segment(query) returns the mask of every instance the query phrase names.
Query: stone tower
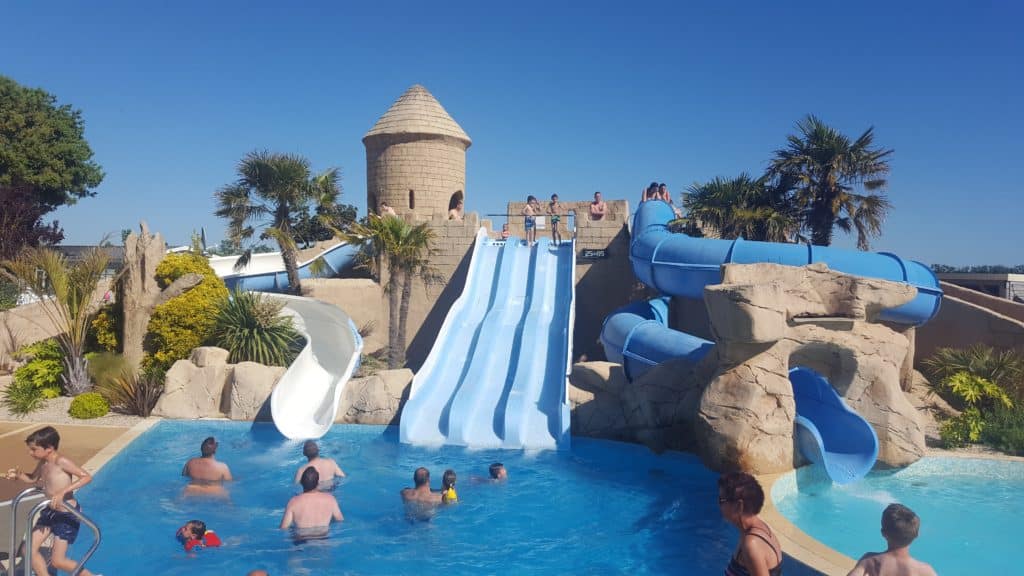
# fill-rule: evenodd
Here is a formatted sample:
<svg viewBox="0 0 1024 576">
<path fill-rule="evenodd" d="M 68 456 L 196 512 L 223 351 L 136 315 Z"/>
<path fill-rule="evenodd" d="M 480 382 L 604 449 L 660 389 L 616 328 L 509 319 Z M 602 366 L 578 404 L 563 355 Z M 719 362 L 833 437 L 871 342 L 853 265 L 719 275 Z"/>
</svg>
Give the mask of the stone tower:
<svg viewBox="0 0 1024 576">
<path fill-rule="evenodd" d="M 428 220 L 435 216 L 445 218 L 454 198 L 465 196 L 465 151 L 471 144 L 470 138 L 433 96 L 422 85 L 412 85 L 389 109 L 362 139 L 366 148 L 367 174 L 367 212 L 377 212 L 381 201 L 387 202 L 398 215 L 415 220 Z"/>
</svg>

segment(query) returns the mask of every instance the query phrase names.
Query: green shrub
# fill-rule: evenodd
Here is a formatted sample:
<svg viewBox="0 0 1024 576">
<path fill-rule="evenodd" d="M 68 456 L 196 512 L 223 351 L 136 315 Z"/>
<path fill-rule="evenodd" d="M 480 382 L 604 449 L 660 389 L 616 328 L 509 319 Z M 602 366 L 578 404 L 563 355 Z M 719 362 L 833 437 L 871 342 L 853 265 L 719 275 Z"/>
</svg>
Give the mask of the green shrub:
<svg viewBox="0 0 1024 576">
<path fill-rule="evenodd" d="M 92 419 L 104 416 L 108 413 L 110 408 L 105 398 L 100 394 L 96 392 L 88 392 L 76 396 L 72 401 L 69 410 L 69 415 L 77 419 Z"/>
<path fill-rule="evenodd" d="M 97 382 L 97 391 L 107 399 L 111 407 L 121 413 L 146 417 L 150 415 L 164 389 L 164 373 L 157 369 L 152 369 L 142 375 L 126 370 L 116 377 L 101 384 Z"/>
<path fill-rule="evenodd" d="M 1018 406 L 1013 408 L 998 408 L 986 415 L 985 424 L 982 433 L 982 439 L 985 443 L 1005 452 L 1017 455 L 1024 455 L 1024 408 Z"/>
<path fill-rule="evenodd" d="M 7 310 L 16 307 L 20 291 L 18 285 L 4 278 L 0 277 L 0 311 Z"/>
<path fill-rule="evenodd" d="M 202 345 L 209 337 L 213 330 L 219 303 L 227 297 L 228 292 L 222 280 L 218 278 L 203 256 L 190 252 L 184 253 L 168 254 L 158 266 L 155 273 L 159 286 L 164 289 L 175 280 L 189 273 L 200 273 L 204 278 L 197 286 L 159 306 L 154 310 L 149 323 L 146 341 L 147 355 L 143 362 L 145 368 L 167 369 L 177 360 L 187 358 L 193 348 Z"/>
<path fill-rule="evenodd" d="M 111 303 L 101 307 L 92 320 L 89 333 L 89 346 L 93 349 L 100 349 L 109 352 L 118 352 L 120 348 L 119 336 L 123 325 L 122 309 L 119 303 Z"/>
<path fill-rule="evenodd" d="M 984 378 L 1002 388 L 1010 397 L 1024 402 L 1024 355 L 1012 350 L 999 350 L 979 343 L 966 349 L 946 348 L 939 348 L 933 356 L 923 361 L 925 374 L 933 384 L 933 388 L 949 401 L 955 404 L 960 400 L 956 397 L 949 395 L 949 389 L 943 387 L 943 382 L 961 372 Z"/>
<path fill-rule="evenodd" d="M 230 351 L 229 363 L 251 361 L 266 365 L 287 366 L 292 362 L 301 348 L 302 338 L 295 328 L 291 317 L 281 315 L 283 304 L 257 293 L 236 291 L 230 297 L 221 301 L 210 341 L 214 345 Z"/>
<path fill-rule="evenodd" d="M 959 416 L 943 421 L 940 427 L 940 437 L 945 448 L 960 448 L 972 443 L 976 443 L 981 440 L 985 425 L 982 414 L 977 408 L 972 407 L 963 411 Z"/>
<path fill-rule="evenodd" d="M 14 380 L 5 388 L 0 396 L 0 404 L 7 408 L 9 412 L 17 416 L 23 416 L 37 410 L 42 406 L 44 399 L 43 395 L 30 382 Z"/>
<path fill-rule="evenodd" d="M 88 362 L 88 370 L 89 376 L 96 387 L 100 387 L 112 381 L 121 375 L 124 371 L 128 369 L 128 364 L 123 355 L 109 352 L 90 352 L 85 355 Z"/>
<path fill-rule="evenodd" d="M 63 352 L 55 339 L 47 339 L 21 348 L 15 353 L 15 357 L 28 362 L 14 371 L 14 381 L 22 384 L 26 393 L 30 386 L 38 392 L 42 398 L 54 398 L 60 395 L 62 378 L 65 369 Z"/>
</svg>

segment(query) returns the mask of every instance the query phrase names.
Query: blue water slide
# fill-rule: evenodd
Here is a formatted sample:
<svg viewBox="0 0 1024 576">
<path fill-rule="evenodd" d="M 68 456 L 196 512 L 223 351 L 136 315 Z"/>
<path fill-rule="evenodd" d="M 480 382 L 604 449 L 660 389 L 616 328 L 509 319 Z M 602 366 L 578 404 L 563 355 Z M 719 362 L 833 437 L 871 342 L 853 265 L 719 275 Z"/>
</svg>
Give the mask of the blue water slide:
<svg viewBox="0 0 1024 576">
<path fill-rule="evenodd" d="M 248 265 L 243 269 L 236 271 L 233 266 L 239 257 L 235 256 L 210 258 L 210 263 L 216 273 L 222 278 L 229 290 L 237 288 L 244 291 L 277 292 L 286 292 L 289 283 L 280 252 L 253 254 Z M 359 251 L 359 246 L 341 243 L 328 248 L 311 260 L 297 262 L 300 279 L 319 277 L 332 277 L 352 266 Z M 317 261 L 323 261 L 322 268 L 314 273 L 318 266 Z"/>
<path fill-rule="evenodd" d="M 448 433 L 448 414 L 451 400 L 463 382 L 471 360 L 477 347 L 481 326 L 489 310 L 495 304 L 494 297 L 498 286 L 502 246 L 489 241 L 485 232 L 482 228 L 477 234 L 463 292 L 453 304 L 442 325 L 434 345 L 420 369 L 414 376 L 409 397 L 403 408 L 400 419 L 400 440 L 405 443 L 440 445 L 445 443 Z"/>
<path fill-rule="evenodd" d="M 570 444 L 570 417 L 565 385 L 571 366 L 569 344 L 572 340 L 574 289 L 575 250 L 572 242 L 556 247 L 537 248 L 527 311 L 522 328 L 517 362 L 503 417 L 503 446 L 510 448 L 568 448 Z"/>
<path fill-rule="evenodd" d="M 854 411 L 847 407 L 828 380 L 808 368 L 798 367 L 790 370 L 789 376 L 793 389 L 797 413 L 794 432 L 798 447 L 802 454 L 814 463 L 822 465 L 832 480 L 839 484 L 846 484 L 861 478 L 870 471 L 878 455 L 878 442 L 876 434 L 872 427 Z"/>
<path fill-rule="evenodd" d="M 916 261 L 908 261 L 888 253 L 871 253 L 816 246 L 749 241 L 694 238 L 669 232 L 666 224 L 675 217 L 671 206 L 658 200 L 641 203 L 633 220 L 630 259 L 637 279 L 666 295 L 702 299 L 704 286 L 721 282 L 721 265 L 729 263 L 773 263 L 796 266 L 822 262 L 834 270 L 856 275 L 908 283 L 916 287 L 918 294 L 910 303 L 880 312 L 880 319 L 917 327 L 937 314 L 942 294 L 937 279 L 928 267 Z M 713 348 L 714 343 L 668 328 L 667 298 L 658 298 L 650 301 L 630 304 L 611 314 L 604 322 L 601 337 L 608 360 L 621 363 L 628 378 L 635 379 L 654 366 L 673 358 L 684 358 L 696 363 Z M 822 419 L 832 418 L 838 410 L 798 411 L 797 436 L 807 435 L 806 449 L 817 442 L 816 453 L 823 463 L 835 457 L 841 464 L 825 467 L 838 475 L 837 481 L 850 481 L 852 477 L 841 470 L 853 470 L 866 474 L 877 456 L 877 436 L 845 430 L 871 428 L 860 416 L 848 410 L 836 396 L 844 410 L 839 427 L 823 423 Z M 862 459 L 858 466 L 851 466 L 854 452 Z M 808 371 L 797 371 L 796 379 L 805 379 Z M 814 382 L 831 387 L 823 377 Z M 816 454 L 804 452 L 813 461 Z M 842 451 L 835 451 L 834 446 L 843 446 Z"/>
<path fill-rule="evenodd" d="M 496 429 L 495 423 L 510 375 L 509 370 L 518 345 L 523 337 L 520 331 L 526 303 L 528 286 L 536 268 L 531 261 L 537 255 L 529 247 L 514 241 L 506 243 L 502 250 L 501 265 L 493 303 L 482 323 L 476 349 L 480 352 L 469 356 L 469 368 L 464 374 L 464 384 L 459 387 L 452 400 L 448 417 L 448 444 L 498 448 L 501 444 L 502 430 Z"/>
<path fill-rule="evenodd" d="M 569 446 L 569 411 L 566 393 L 571 344 L 574 297 L 574 243 L 566 243 L 556 248 L 544 237 L 531 247 L 514 238 L 504 242 L 482 238 L 476 243 L 462 296 L 452 306 L 426 362 L 414 378 L 411 394 L 402 412 L 400 422 L 401 442 L 428 445 L 451 444 L 482 448 L 561 448 Z"/>
</svg>

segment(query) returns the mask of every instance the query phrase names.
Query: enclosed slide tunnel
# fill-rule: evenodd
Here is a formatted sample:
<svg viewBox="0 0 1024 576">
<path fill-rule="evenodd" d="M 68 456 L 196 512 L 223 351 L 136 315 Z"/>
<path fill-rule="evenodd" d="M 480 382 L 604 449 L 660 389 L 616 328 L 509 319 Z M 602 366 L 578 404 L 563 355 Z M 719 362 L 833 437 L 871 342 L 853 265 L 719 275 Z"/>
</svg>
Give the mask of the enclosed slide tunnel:
<svg viewBox="0 0 1024 576">
<path fill-rule="evenodd" d="M 942 295 L 938 281 L 930 269 L 920 262 L 904 260 L 891 253 L 869 253 L 817 246 L 736 240 L 703 239 L 670 232 L 666 224 L 675 217 L 672 208 L 662 201 L 647 201 L 639 206 L 633 222 L 630 258 L 636 278 L 666 295 L 702 299 L 705 285 L 721 283 L 721 264 L 771 263 L 798 266 L 821 262 L 838 271 L 855 275 L 908 283 L 917 288 L 918 294 L 910 303 L 882 311 L 880 319 L 899 324 L 917 326 L 925 323 L 937 313 Z M 791 372 L 797 404 L 797 435 L 802 451 L 812 460 L 821 461 L 837 483 L 845 483 L 858 479 L 870 470 L 877 456 L 877 439 L 869 424 L 842 403 L 826 379 L 805 369 L 799 368 Z M 607 358 L 623 365 L 627 378 L 634 380 L 652 367 L 670 359 L 683 358 L 696 363 L 714 347 L 713 342 L 668 328 L 668 297 L 628 305 L 611 314 L 605 321 L 601 336 Z M 816 450 L 809 449 L 816 442 Z"/>
</svg>

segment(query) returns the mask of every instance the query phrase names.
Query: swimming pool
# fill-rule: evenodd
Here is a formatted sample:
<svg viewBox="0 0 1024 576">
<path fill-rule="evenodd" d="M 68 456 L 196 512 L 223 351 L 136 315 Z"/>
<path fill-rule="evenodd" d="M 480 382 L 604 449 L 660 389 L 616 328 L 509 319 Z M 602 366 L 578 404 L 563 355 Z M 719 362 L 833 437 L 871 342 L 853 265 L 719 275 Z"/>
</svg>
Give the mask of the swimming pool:
<svg viewBox="0 0 1024 576">
<path fill-rule="evenodd" d="M 949 458 L 926 458 L 904 469 L 893 472 L 873 472 L 860 482 L 844 486 L 827 484 L 813 469 L 802 469 L 778 479 L 772 491 L 773 500 L 781 513 L 814 538 L 854 558 L 859 558 L 864 552 L 885 550 L 885 543 L 880 534 L 880 514 L 889 503 L 897 502 L 907 505 L 919 515 L 922 523 L 919 538 L 910 548 L 914 556 L 931 563 L 939 574 L 1021 574 L 1019 559 L 1010 551 L 1019 549 L 1019 520 L 1024 511 L 1024 463 L 977 459 Z"/>
<path fill-rule="evenodd" d="M 277 527 L 288 498 L 298 490 L 289 483 L 301 461 L 301 443 L 282 439 L 272 425 L 225 422 L 175 422 L 165 420 L 134 441 L 97 474 L 93 483 L 80 492 L 84 510 L 103 528 L 104 540 L 89 568 L 107 574 L 242 574 L 258 566 L 277 576 L 287 574 L 552 574 L 577 573 L 692 574 L 721 573 L 735 544 L 735 531 L 719 518 L 715 474 L 705 469 L 694 456 L 676 453 L 656 455 L 637 445 L 575 438 L 570 452 L 471 451 L 453 446 L 432 450 L 398 444 L 396 427 L 336 426 L 321 442 L 323 455 L 336 458 L 348 476 L 335 491 L 347 520 L 331 529 L 331 539 L 295 546 Z M 210 434 L 219 438 L 218 458 L 229 464 L 235 476 L 229 504 L 181 498 L 183 462 L 197 453 L 202 439 Z M 431 522 L 407 521 L 397 491 L 411 484 L 412 471 L 420 465 L 430 468 L 435 490 L 445 467 L 457 470 L 460 504 L 440 510 Z M 190 518 L 202 519 L 225 540 L 225 547 L 187 555 L 173 538 L 176 528 Z M 496 460 L 504 461 L 511 477 L 507 484 L 473 483 L 470 476 L 487 476 L 487 464 Z M 84 532 L 72 553 L 80 556 L 91 540 Z M 798 570 L 787 563 L 787 574 Z"/>
</svg>

